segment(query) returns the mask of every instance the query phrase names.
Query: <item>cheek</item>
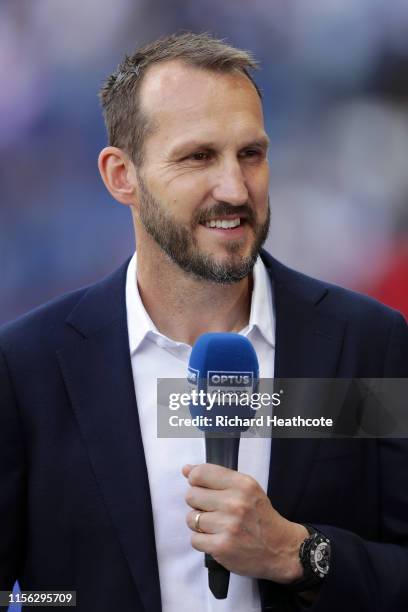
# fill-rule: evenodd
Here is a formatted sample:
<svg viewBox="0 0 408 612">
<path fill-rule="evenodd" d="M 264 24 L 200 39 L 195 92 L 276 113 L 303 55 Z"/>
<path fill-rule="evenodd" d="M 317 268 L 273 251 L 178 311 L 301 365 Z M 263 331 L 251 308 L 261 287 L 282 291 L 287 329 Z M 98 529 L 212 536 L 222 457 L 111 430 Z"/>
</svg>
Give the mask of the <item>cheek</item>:
<svg viewBox="0 0 408 612">
<path fill-rule="evenodd" d="M 207 177 L 201 176 L 195 173 L 195 175 L 191 174 L 177 180 L 172 181 L 172 184 L 168 186 L 165 193 L 162 197 L 162 202 L 167 204 L 169 210 L 174 214 L 181 218 L 192 217 L 209 199 L 209 195 L 211 192 L 210 183 Z"/>
<path fill-rule="evenodd" d="M 264 221 L 266 217 L 269 204 L 269 184 L 267 183 L 263 186 L 258 184 L 255 189 L 250 193 L 251 200 L 260 221 Z"/>
<path fill-rule="evenodd" d="M 267 162 L 265 161 L 262 165 L 249 170 L 246 179 L 250 194 L 254 202 L 258 204 L 268 200 L 269 184 L 269 167 Z"/>
</svg>

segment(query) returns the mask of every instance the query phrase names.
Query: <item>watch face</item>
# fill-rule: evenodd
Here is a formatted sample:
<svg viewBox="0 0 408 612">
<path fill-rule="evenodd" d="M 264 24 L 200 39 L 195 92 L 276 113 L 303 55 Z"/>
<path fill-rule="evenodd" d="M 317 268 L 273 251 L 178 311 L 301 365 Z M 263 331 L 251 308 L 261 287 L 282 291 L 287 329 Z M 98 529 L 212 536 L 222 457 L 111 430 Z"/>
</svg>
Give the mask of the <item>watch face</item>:
<svg viewBox="0 0 408 612">
<path fill-rule="evenodd" d="M 311 550 L 310 555 L 311 564 L 313 571 L 317 574 L 322 578 L 327 574 L 329 570 L 330 554 L 330 546 L 329 542 L 325 539 L 321 539 L 317 545 Z"/>
</svg>

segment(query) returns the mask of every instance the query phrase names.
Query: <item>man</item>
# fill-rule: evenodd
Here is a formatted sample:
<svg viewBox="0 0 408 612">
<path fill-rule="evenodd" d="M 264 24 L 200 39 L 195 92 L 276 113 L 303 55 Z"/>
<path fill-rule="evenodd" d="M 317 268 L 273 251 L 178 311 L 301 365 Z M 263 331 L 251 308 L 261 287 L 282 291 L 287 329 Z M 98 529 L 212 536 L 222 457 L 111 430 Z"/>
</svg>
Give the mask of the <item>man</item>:
<svg viewBox="0 0 408 612">
<path fill-rule="evenodd" d="M 101 96 L 110 143 L 98 157 L 102 179 L 114 198 L 131 209 L 137 240 L 137 254 L 118 271 L 100 283 L 58 299 L 1 330 L 1 418 L 0 589 L 10 589 L 17 578 L 23 590 L 76 590 L 78 610 L 171 612 L 175 610 L 291 610 L 305 606 L 315 610 L 402 610 L 408 607 L 408 493 L 407 446 L 404 440 L 276 440 L 242 439 L 238 472 L 205 463 L 202 439 L 158 439 L 156 432 L 156 378 L 185 376 L 192 343 L 207 331 L 239 332 L 247 336 L 256 348 L 262 377 L 407 377 L 408 332 L 402 316 L 378 303 L 291 271 L 260 250 L 269 227 L 267 145 L 260 95 L 248 71 L 256 66 L 248 54 L 210 37 L 188 33 L 156 41 L 125 60 L 104 85 Z M 217 601 L 208 590 L 202 552 L 208 553 L 232 572 L 229 598 Z M 327 564 L 316 578 L 311 560 L 323 550 Z"/>
</svg>

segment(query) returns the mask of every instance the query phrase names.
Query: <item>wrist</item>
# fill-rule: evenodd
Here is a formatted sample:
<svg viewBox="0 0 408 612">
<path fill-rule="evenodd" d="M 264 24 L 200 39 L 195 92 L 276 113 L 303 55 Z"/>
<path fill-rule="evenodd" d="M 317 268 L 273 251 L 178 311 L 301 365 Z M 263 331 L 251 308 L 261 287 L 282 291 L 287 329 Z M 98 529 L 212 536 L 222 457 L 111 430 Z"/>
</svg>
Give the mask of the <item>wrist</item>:
<svg viewBox="0 0 408 612">
<path fill-rule="evenodd" d="M 299 524 L 286 521 L 286 525 L 283 530 L 282 536 L 284 540 L 284 545 L 282 546 L 281 561 L 279 564 L 279 577 L 274 571 L 274 575 L 269 577 L 270 580 L 285 585 L 296 581 L 302 579 L 303 575 L 303 567 L 300 561 L 299 554 L 300 547 L 309 534 L 304 525 Z M 276 560 L 274 564 L 276 568 Z M 274 552 L 276 553 L 276 548 Z"/>
<path fill-rule="evenodd" d="M 303 524 L 293 523 L 293 539 L 289 557 L 288 559 L 287 574 L 287 579 L 284 583 L 290 583 L 302 579 L 304 573 L 304 569 L 299 557 L 299 551 L 302 544 L 309 535 L 309 533 Z"/>
</svg>

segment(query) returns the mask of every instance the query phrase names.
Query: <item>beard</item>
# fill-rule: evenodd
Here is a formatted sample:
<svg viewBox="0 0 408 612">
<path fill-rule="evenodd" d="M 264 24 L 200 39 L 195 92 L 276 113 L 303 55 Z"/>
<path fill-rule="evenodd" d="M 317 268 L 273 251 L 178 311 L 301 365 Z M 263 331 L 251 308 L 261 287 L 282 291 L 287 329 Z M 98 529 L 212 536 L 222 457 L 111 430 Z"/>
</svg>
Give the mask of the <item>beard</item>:
<svg viewBox="0 0 408 612">
<path fill-rule="evenodd" d="M 139 175 L 140 195 L 140 220 L 147 232 L 172 261 L 178 265 L 182 270 L 198 279 L 223 284 L 230 284 L 240 281 L 251 273 L 262 246 L 267 238 L 270 222 L 270 208 L 268 199 L 267 217 L 263 223 L 259 223 L 252 208 L 246 204 L 241 206 L 235 206 L 221 201 L 205 211 L 198 211 L 191 222 L 190 227 L 180 225 L 159 201 L 155 199 Z M 245 256 L 238 255 L 242 245 L 241 240 L 231 241 L 224 246 L 230 256 L 226 262 L 218 262 L 211 254 L 202 252 L 199 248 L 194 233 L 198 225 L 210 219 L 231 214 L 245 217 L 245 223 L 250 225 L 254 233 L 254 240 L 249 254 Z"/>
</svg>

